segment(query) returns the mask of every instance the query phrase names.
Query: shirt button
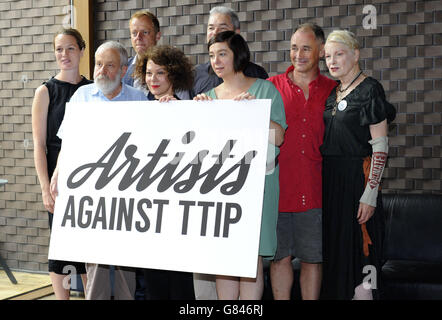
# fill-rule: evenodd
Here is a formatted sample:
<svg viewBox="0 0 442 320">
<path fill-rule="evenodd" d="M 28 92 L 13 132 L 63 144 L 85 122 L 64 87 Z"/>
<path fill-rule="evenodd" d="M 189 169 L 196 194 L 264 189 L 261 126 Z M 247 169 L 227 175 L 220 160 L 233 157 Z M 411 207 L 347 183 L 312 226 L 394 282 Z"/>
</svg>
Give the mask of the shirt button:
<svg viewBox="0 0 442 320">
<path fill-rule="evenodd" d="M 301 153 L 304 154 L 304 150 L 301 150 Z"/>
<path fill-rule="evenodd" d="M 298 93 L 302 92 L 300 91 L 302 90 L 298 89 Z"/>
<path fill-rule="evenodd" d="M 303 118 L 302 121 L 305 122 L 308 120 L 305 118 Z"/>
<path fill-rule="evenodd" d="M 302 134 L 302 138 L 305 138 L 307 136 L 304 134 Z"/>
</svg>

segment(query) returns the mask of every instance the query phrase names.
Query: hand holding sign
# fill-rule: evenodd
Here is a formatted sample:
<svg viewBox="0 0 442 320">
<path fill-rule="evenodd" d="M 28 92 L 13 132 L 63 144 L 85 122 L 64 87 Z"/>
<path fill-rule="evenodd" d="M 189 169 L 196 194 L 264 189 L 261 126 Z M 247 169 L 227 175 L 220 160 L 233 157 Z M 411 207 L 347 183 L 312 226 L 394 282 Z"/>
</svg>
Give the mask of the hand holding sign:
<svg viewBox="0 0 442 320">
<path fill-rule="evenodd" d="M 57 186 L 58 180 L 58 165 L 55 169 L 51 178 L 50 185 L 50 192 L 53 199 L 57 199 L 56 198 L 58 195 L 58 184 Z"/>
</svg>

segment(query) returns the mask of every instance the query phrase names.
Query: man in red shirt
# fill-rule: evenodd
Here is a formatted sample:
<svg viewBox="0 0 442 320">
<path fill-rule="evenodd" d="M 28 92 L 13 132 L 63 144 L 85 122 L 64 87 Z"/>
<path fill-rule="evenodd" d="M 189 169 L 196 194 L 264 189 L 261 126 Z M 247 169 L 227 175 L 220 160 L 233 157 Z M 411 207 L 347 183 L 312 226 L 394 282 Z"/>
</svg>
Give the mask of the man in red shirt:
<svg viewBox="0 0 442 320">
<path fill-rule="evenodd" d="M 291 38 L 290 56 L 292 64 L 285 73 L 269 78 L 281 94 L 283 99 L 288 127 L 286 131 L 284 144 L 281 146 L 279 158 L 280 174 L 280 189 L 278 227 L 278 245 L 274 261 L 272 261 L 270 271 L 273 294 L 275 299 L 289 299 L 293 282 L 292 257 L 298 257 L 301 261 L 300 287 L 303 299 L 318 299 L 321 286 L 322 274 L 322 159 L 319 148 L 323 141 L 324 130 L 323 113 L 326 100 L 332 90 L 336 86 L 336 82 L 320 74 L 318 65 L 320 58 L 324 56 L 324 45 L 325 39 L 323 30 L 315 24 L 309 23 L 298 26 Z"/>
</svg>

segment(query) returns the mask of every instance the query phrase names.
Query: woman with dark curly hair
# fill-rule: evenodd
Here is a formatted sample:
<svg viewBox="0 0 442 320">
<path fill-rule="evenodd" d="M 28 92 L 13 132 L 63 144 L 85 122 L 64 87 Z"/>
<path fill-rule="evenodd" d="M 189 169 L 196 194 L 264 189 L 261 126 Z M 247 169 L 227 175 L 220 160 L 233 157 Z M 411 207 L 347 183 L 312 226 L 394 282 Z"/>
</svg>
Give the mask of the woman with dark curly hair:
<svg viewBox="0 0 442 320">
<path fill-rule="evenodd" d="M 171 46 L 165 45 L 151 47 L 142 58 L 137 61 L 134 77 L 138 78 L 141 84 L 146 85 L 149 92 L 148 97 L 149 100 L 158 100 L 162 102 L 173 100 L 179 100 L 174 91 L 189 90 L 193 88 L 193 65 L 181 50 Z"/>
<path fill-rule="evenodd" d="M 146 86 L 149 92 L 147 96 L 149 100 L 157 100 L 161 102 L 166 102 L 172 100 L 180 100 L 175 94 L 175 90 L 190 90 L 193 85 L 193 67 L 191 63 L 181 50 L 167 45 L 153 46 L 148 50 L 142 58 L 137 61 L 134 77 L 138 79 L 143 86 Z M 144 269 L 144 277 L 145 293 L 144 298 L 147 300 L 194 300 L 193 274 L 186 272 L 170 271 L 166 270 Z"/>
</svg>

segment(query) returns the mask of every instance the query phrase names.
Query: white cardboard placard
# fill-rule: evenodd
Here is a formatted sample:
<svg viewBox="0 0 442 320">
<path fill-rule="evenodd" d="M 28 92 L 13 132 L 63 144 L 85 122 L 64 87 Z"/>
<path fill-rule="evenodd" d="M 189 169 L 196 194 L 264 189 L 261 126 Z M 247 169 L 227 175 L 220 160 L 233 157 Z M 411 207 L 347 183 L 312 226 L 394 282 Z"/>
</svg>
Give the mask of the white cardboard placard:
<svg viewBox="0 0 442 320">
<path fill-rule="evenodd" d="M 51 259 L 170 270 L 248 277 L 256 277 L 270 115 L 270 100 L 237 101 L 216 100 L 211 102 L 177 101 L 165 103 L 155 102 L 108 102 L 68 103 L 63 127 L 63 141 L 59 164 L 58 196 L 56 201 L 49 253 Z"/>
</svg>

